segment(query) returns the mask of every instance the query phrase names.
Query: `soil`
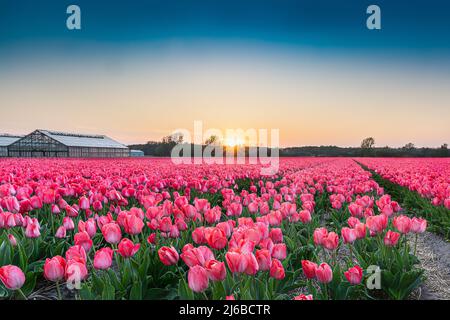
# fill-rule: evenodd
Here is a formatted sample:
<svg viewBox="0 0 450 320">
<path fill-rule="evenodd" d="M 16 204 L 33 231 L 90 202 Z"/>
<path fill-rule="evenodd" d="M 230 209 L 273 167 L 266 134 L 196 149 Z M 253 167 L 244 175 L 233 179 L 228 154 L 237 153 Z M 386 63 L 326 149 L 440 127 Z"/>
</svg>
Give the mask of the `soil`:
<svg viewBox="0 0 450 320">
<path fill-rule="evenodd" d="M 438 235 L 429 232 L 425 232 L 418 236 L 416 256 L 420 259 L 420 267 L 425 270 L 424 274 L 426 278 L 423 284 L 411 295 L 410 299 L 425 300 L 450 300 L 450 243 Z M 415 235 L 410 235 L 408 239 L 411 249 L 414 250 L 415 239 Z"/>
</svg>

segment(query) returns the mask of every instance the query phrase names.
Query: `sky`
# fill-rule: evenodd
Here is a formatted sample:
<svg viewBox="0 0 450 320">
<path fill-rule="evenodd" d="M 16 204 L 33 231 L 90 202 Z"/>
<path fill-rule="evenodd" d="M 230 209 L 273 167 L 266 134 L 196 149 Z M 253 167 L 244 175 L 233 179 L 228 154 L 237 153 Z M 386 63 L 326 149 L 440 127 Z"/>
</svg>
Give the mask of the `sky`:
<svg viewBox="0 0 450 320">
<path fill-rule="evenodd" d="M 450 2 L 441 0 L 377 1 L 226 0 L 72 1 L 48 1 L 0 0 L 0 133 L 25 134 L 38 128 L 74 132 L 104 134 L 127 144 L 158 140 L 180 128 L 193 129 L 194 121 L 202 121 L 204 129 L 279 129 L 281 146 L 327 145 L 358 146 L 364 137 L 373 136 L 377 146 L 402 146 L 411 141 L 417 146 L 437 146 L 450 141 Z M 66 7 L 76 3 L 81 9 L 81 30 L 68 30 Z M 367 30 L 367 6 L 377 4 L 381 9 L 381 30 Z"/>
</svg>

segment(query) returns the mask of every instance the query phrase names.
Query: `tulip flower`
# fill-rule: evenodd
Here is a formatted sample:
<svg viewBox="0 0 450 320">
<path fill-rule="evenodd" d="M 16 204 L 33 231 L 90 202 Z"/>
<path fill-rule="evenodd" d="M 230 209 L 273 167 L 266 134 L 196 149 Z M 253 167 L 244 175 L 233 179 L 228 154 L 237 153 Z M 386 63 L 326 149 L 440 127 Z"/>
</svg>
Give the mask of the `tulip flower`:
<svg viewBox="0 0 450 320">
<path fill-rule="evenodd" d="M 95 269 L 101 270 L 105 270 L 110 268 L 112 264 L 113 250 L 110 248 L 106 247 L 98 250 L 95 254 L 93 264 Z"/>
<path fill-rule="evenodd" d="M 82 280 L 86 279 L 88 272 L 85 263 L 75 260 L 67 260 L 65 271 L 65 278 L 68 283 L 68 284 L 73 285 L 74 288 L 79 289 L 79 285 Z"/>
<path fill-rule="evenodd" d="M 12 265 L 6 265 L 1 267 L 0 268 L 0 280 L 4 285 L 7 288 L 11 290 L 18 290 L 22 287 L 25 282 L 25 276 L 23 272 L 19 267 Z"/>
<path fill-rule="evenodd" d="M 356 234 L 354 230 L 346 227 L 344 227 L 343 229 L 342 227 L 341 234 L 344 241 L 344 243 L 353 243 L 356 239 Z"/>
<path fill-rule="evenodd" d="M 61 239 L 66 237 L 66 228 L 64 226 L 60 226 L 57 230 L 57 233 L 56 231 L 55 237 Z"/>
<path fill-rule="evenodd" d="M 279 260 L 283 260 L 285 259 L 287 255 L 286 250 L 286 245 L 283 243 L 278 243 L 273 246 L 272 255 L 273 258 L 275 258 Z"/>
<path fill-rule="evenodd" d="M 336 249 L 339 243 L 339 236 L 334 232 L 329 232 L 326 237 L 323 237 L 322 242 L 322 246 L 325 248 L 329 250 L 333 250 Z"/>
<path fill-rule="evenodd" d="M 423 233 L 426 229 L 427 225 L 427 221 L 426 220 L 421 218 L 413 217 L 411 220 L 411 226 L 410 231 L 417 234 L 418 233 Z"/>
<path fill-rule="evenodd" d="M 156 233 L 152 233 L 152 235 L 151 233 L 147 239 L 147 241 L 150 245 L 151 244 L 155 245 L 156 243 Z"/>
<path fill-rule="evenodd" d="M 232 273 L 242 273 L 246 270 L 248 261 L 245 255 L 241 253 L 237 252 L 234 252 L 228 251 L 225 256 L 228 267 Z"/>
<path fill-rule="evenodd" d="M 303 260 L 301 261 L 302 265 L 302 268 L 305 276 L 309 279 L 313 279 L 317 276 L 316 275 L 317 264 L 312 262 L 308 260 Z"/>
<path fill-rule="evenodd" d="M 64 227 L 67 231 L 72 230 L 75 228 L 73 220 L 69 217 L 64 217 L 63 220 L 63 225 Z"/>
<path fill-rule="evenodd" d="M 272 262 L 270 269 L 270 277 L 277 279 L 275 280 L 280 280 L 284 279 L 285 275 L 285 271 L 283 266 L 281 262 L 277 259 L 273 259 Z"/>
<path fill-rule="evenodd" d="M 53 204 L 51 206 L 51 210 L 54 215 L 57 215 L 61 213 L 61 211 L 59 207 L 57 206 L 59 205 Z"/>
<path fill-rule="evenodd" d="M 223 249 L 227 244 L 227 239 L 225 234 L 221 229 L 217 228 L 213 228 L 213 229 L 207 236 L 205 235 L 208 245 L 212 248 L 218 250 Z"/>
<path fill-rule="evenodd" d="M 322 245 L 323 241 L 324 238 L 327 237 L 328 233 L 327 229 L 322 227 L 323 228 L 318 228 L 314 230 L 313 237 L 315 245 Z"/>
<path fill-rule="evenodd" d="M 294 297 L 293 300 L 313 300 L 313 296 L 311 295 L 300 294 L 300 295 Z"/>
<path fill-rule="evenodd" d="M 124 220 L 124 226 L 125 232 L 131 235 L 136 235 L 141 233 L 144 226 L 144 222 L 138 217 L 134 215 L 130 214 L 129 216 L 128 214 Z"/>
<path fill-rule="evenodd" d="M 47 280 L 55 282 L 59 281 L 63 279 L 64 279 L 65 272 L 66 262 L 64 258 L 60 256 L 56 256 L 50 259 L 47 258 L 44 265 L 44 276 Z"/>
<path fill-rule="evenodd" d="M 387 227 L 388 219 L 386 215 L 381 214 L 381 215 L 367 217 L 366 221 L 366 225 L 369 229 L 371 231 L 375 233 L 376 234 L 380 233 Z"/>
<path fill-rule="evenodd" d="M 248 275 L 254 275 L 258 272 L 259 268 L 259 266 L 256 258 L 254 254 L 252 253 L 250 253 L 246 255 L 247 262 L 247 266 L 244 272 Z"/>
<path fill-rule="evenodd" d="M 195 244 L 201 244 L 205 243 L 205 228 L 203 227 L 197 227 L 192 233 L 192 238 Z"/>
<path fill-rule="evenodd" d="M 206 269 L 201 266 L 196 265 L 190 268 L 188 272 L 188 284 L 190 289 L 195 292 L 201 292 L 205 291 L 208 287 L 209 282 L 208 273 Z"/>
<path fill-rule="evenodd" d="M 28 238 L 38 238 L 40 235 L 40 225 L 37 219 L 35 218 L 33 218 L 27 225 L 25 232 L 25 236 Z"/>
<path fill-rule="evenodd" d="M 75 245 L 79 245 L 83 247 L 86 252 L 89 252 L 93 244 L 93 242 L 90 238 L 88 233 L 85 231 L 75 234 L 74 239 L 74 241 Z"/>
<path fill-rule="evenodd" d="M 101 230 L 104 238 L 105 238 L 105 241 L 111 244 L 117 244 L 121 240 L 122 236 L 120 228 L 118 224 L 114 223 L 111 222 L 104 225 L 103 226 Z"/>
<path fill-rule="evenodd" d="M 384 238 L 384 244 L 389 247 L 392 247 L 396 245 L 400 237 L 400 234 L 396 232 L 389 230 L 388 230 Z"/>
<path fill-rule="evenodd" d="M 90 208 L 90 204 L 88 199 L 84 196 L 79 199 L 79 205 L 80 209 L 85 210 L 89 209 Z"/>
<path fill-rule="evenodd" d="M 360 223 L 360 220 L 359 219 L 354 217 L 350 217 L 347 221 L 348 224 L 350 228 L 355 228 L 356 224 Z"/>
<path fill-rule="evenodd" d="M 177 263 L 179 259 L 179 255 L 175 248 L 173 247 L 162 247 L 158 250 L 158 254 L 159 258 L 164 265 L 168 266 L 177 264 Z"/>
<path fill-rule="evenodd" d="M 125 258 L 129 258 L 135 255 L 139 249 L 140 248 L 140 244 L 136 244 L 136 245 L 130 240 L 126 238 L 125 238 L 123 239 L 122 239 L 118 246 L 118 251 L 121 256 Z"/>
<path fill-rule="evenodd" d="M 393 224 L 396 229 L 401 233 L 403 234 L 407 234 L 410 231 L 411 227 L 411 220 L 409 217 L 402 215 L 400 216 L 398 216 L 393 219 Z"/>
<path fill-rule="evenodd" d="M 306 224 L 310 222 L 311 222 L 312 219 L 311 214 L 309 210 L 302 210 L 301 212 L 300 210 L 299 216 L 302 223 Z"/>
<path fill-rule="evenodd" d="M 326 284 L 332 281 L 333 275 L 331 267 L 326 263 L 322 263 L 317 267 L 315 271 L 317 280 L 321 283 Z"/>
<path fill-rule="evenodd" d="M 17 241 L 15 237 L 11 234 L 8 234 L 8 239 L 10 243 L 13 247 L 17 246 Z"/>
<path fill-rule="evenodd" d="M 362 268 L 357 265 L 347 270 L 344 274 L 346 278 L 350 284 L 355 285 L 360 284 L 363 276 L 363 272 Z"/>
<path fill-rule="evenodd" d="M 214 281 L 222 281 L 225 279 L 226 275 L 226 269 L 225 264 L 224 262 L 220 262 L 216 260 L 208 260 L 205 264 L 205 270 L 206 268 L 208 274 L 209 280 Z"/>
<path fill-rule="evenodd" d="M 272 228 L 270 231 L 269 236 L 275 244 L 283 242 L 283 234 L 281 229 L 279 228 Z"/>
<path fill-rule="evenodd" d="M 77 245 L 74 245 L 67 250 L 65 255 L 66 261 L 72 260 L 77 261 L 83 262 L 84 264 L 87 260 L 87 257 L 85 249 L 81 246 Z"/>
<path fill-rule="evenodd" d="M 357 239 L 364 239 L 366 236 L 366 225 L 363 223 L 356 223 L 353 230 L 354 230 L 355 234 Z"/>
<path fill-rule="evenodd" d="M 272 260 L 269 250 L 265 249 L 260 249 L 262 250 L 256 250 L 256 255 L 255 253 L 256 258 L 259 268 L 259 270 L 264 271 L 266 271 L 270 269 Z"/>
</svg>

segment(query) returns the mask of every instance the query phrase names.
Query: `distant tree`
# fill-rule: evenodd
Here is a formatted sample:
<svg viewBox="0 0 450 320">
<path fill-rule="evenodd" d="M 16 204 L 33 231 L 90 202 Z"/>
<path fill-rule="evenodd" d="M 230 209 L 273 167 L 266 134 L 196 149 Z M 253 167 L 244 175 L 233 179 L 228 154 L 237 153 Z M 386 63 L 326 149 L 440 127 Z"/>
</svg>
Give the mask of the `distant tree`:
<svg viewBox="0 0 450 320">
<path fill-rule="evenodd" d="M 207 139 L 205 140 L 205 144 L 208 145 L 213 145 L 218 143 L 219 141 L 219 140 L 218 136 L 214 135 L 212 135 Z"/>
<path fill-rule="evenodd" d="M 162 138 L 162 143 L 165 144 L 178 144 L 183 143 L 183 141 L 184 137 L 182 133 L 176 133 L 169 135 Z"/>
<path fill-rule="evenodd" d="M 375 145 L 375 141 L 373 137 L 368 137 L 363 140 L 361 144 L 361 148 L 366 149 L 370 149 Z"/>
<path fill-rule="evenodd" d="M 441 145 L 441 149 L 447 150 L 448 149 L 448 145 L 449 144 L 445 143 Z"/>
<path fill-rule="evenodd" d="M 406 144 L 405 145 L 403 148 L 404 149 L 411 150 L 415 148 L 415 145 L 412 143 L 410 142 Z"/>
</svg>

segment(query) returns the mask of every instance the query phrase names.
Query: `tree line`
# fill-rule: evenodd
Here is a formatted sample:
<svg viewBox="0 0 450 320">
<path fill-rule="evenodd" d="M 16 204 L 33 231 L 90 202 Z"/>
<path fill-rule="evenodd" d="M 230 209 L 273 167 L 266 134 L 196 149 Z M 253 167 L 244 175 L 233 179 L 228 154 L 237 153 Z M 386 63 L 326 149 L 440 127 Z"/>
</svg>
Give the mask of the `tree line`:
<svg viewBox="0 0 450 320">
<path fill-rule="evenodd" d="M 450 153 L 446 142 L 439 147 L 434 148 L 426 147 L 416 147 L 413 143 L 409 142 L 400 148 L 393 148 L 388 146 L 380 147 L 375 147 L 375 140 L 372 136 L 363 140 L 360 146 L 356 147 L 322 146 L 308 146 L 280 148 L 279 153 L 280 157 L 351 157 L 450 157 Z M 149 141 L 144 144 L 140 144 L 130 145 L 129 148 L 143 151 L 146 156 L 169 157 L 174 146 L 183 142 L 183 136 L 175 134 L 164 137 L 161 141 Z M 215 136 L 211 136 L 202 144 L 202 149 L 209 145 L 221 144 Z M 249 153 L 249 147 L 242 147 L 245 154 L 247 157 Z M 231 147 L 227 147 L 223 151 L 225 156 L 227 150 L 229 151 Z M 234 146 L 233 151 L 237 155 L 238 148 Z M 191 150 L 194 150 L 194 144 L 191 144 Z M 269 156 L 272 151 L 269 149 Z"/>
</svg>

